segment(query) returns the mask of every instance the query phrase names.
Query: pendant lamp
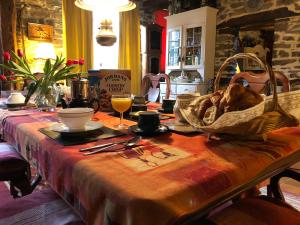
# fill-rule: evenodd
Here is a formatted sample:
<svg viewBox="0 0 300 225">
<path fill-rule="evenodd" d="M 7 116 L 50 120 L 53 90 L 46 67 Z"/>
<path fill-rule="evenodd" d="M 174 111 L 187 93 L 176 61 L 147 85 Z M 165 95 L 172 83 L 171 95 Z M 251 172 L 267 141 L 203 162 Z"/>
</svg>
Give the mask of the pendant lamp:
<svg viewBox="0 0 300 225">
<path fill-rule="evenodd" d="M 83 9 L 93 11 L 98 11 L 102 9 L 108 9 L 108 8 L 112 9 L 117 10 L 120 12 L 129 11 L 135 8 L 136 6 L 137 5 L 133 2 L 129 0 L 85 0 L 76 0 L 75 3 L 76 6 Z"/>
<path fill-rule="evenodd" d="M 129 0 L 76 0 L 75 3 L 76 6 L 83 9 L 96 12 L 98 13 L 109 14 L 109 12 L 116 10 L 120 12 L 129 11 L 135 8 L 136 4 L 133 2 Z M 100 23 L 99 32 L 96 37 L 97 43 L 103 46 L 111 46 L 116 42 L 117 38 L 115 34 L 113 33 L 112 20 L 107 18 L 103 19 L 102 19 Z"/>
</svg>

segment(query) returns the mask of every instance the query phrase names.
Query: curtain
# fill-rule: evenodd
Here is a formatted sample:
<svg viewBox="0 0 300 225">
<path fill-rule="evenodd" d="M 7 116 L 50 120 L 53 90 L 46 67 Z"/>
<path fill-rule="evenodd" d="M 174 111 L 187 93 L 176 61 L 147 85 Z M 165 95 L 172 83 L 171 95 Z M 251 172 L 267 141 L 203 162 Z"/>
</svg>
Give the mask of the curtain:
<svg viewBox="0 0 300 225">
<path fill-rule="evenodd" d="M 2 65 L 3 61 L 3 51 L 2 36 L 2 27 L 1 12 L 1 1 L 0 4 L 0 62 Z M 1 70 L 3 69 L 0 70 L 2 74 L 2 72 Z"/>
<path fill-rule="evenodd" d="M 141 70 L 140 47 L 140 20 L 138 7 L 133 10 L 129 11 L 120 13 L 120 23 L 119 46 L 119 52 L 118 65 L 119 69 L 131 69 L 131 88 L 132 94 L 139 95 L 141 90 Z"/>
<path fill-rule="evenodd" d="M 63 37 L 65 54 L 67 59 L 78 59 L 82 58 L 86 61 L 81 70 L 86 71 L 93 68 L 93 39 L 92 16 L 92 12 L 78 8 L 74 3 L 74 0 L 63 0 Z"/>
</svg>

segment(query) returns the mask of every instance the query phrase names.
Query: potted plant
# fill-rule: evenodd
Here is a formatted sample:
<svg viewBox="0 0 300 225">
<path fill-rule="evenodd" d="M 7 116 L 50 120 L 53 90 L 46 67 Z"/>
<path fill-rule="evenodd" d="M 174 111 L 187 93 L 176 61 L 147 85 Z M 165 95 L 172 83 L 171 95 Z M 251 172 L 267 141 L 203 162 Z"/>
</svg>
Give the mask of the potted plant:
<svg viewBox="0 0 300 225">
<path fill-rule="evenodd" d="M 43 73 L 36 74 L 32 73 L 26 59 L 22 56 L 18 55 L 11 51 L 11 59 L 13 60 L 8 60 L 8 64 L 0 64 L 0 67 L 19 75 L 26 79 L 32 80 L 28 87 L 27 86 L 28 91 L 25 102 L 27 104 L 31 96 L 35 93 L 35 102 L 38 108 L 50 110 L 56 107 L 59 95 L 59 90 L 56 85 L 56 82 L 70 78 L 78 76 L 78 73 L 71 73 L 75 66 L 74 64 L 65 63 L 65 60 L 62 56 L 58 57 L 58 55 L 52 64 L 51 59 L 47 59 L 44 64 Z"/>
</svg>

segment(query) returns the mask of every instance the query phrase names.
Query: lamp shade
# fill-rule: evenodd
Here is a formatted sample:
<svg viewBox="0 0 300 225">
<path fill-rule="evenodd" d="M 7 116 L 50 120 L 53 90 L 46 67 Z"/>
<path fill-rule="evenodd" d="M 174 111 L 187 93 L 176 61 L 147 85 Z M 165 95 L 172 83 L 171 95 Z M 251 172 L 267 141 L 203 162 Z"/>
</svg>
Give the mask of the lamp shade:
<svg viewBox="0 0 300 225">
<path fill-rule="evenodd" d="M 55 59 L 56 57 L 55 51 L 54 47 L 52 43 L 40 42 L 35 46 L 35 49 L 33 51 L 33 58 L 36 59 L 44 59 L 42 60 L 51 59 Z"/>
<path fill-rule="evenodd" d="M 75 3 L 76 6 L 83 9 L 93 11 L 93 10 L 106 9 L 114 9 L 119 11 L 120 12 L 129 11 L 135 8 L 136 6 L 137 5 L 133 2 L 129 0 L 85 0 L 76 0 Z"/>
</svg>

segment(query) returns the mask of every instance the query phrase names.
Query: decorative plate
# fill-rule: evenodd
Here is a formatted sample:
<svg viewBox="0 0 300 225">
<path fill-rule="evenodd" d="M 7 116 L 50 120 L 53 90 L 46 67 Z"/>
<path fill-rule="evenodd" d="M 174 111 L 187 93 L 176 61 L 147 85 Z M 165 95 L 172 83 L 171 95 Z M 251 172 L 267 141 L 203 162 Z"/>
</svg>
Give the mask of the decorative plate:
<svg viewBox="0 0 300 225">
<path fill-rule="evenodd" d="M 83 137 L 97 135 L 101 133 L 102 132 L 101 128 L 103 127 L 103 124 L 98 122 L 92 121 L 88 121 L 84 129 L 80 130 L 71 130 L 62 123 L 56 123 L 52 124 L 49 128 L 49 130 L 54 131 L 59 133 L 63 136 L 74 137 L 79 137 L 77 136 Z"/>
<path fill-rule="evenodd" d="M 146 132 L 141 129 L 136 125 L 131 126 L 130 125 L 129 130 L 132 132 L 139 135 L 144 136 L 154 136 L 168 132 L 169 132 L 169 130 L 167 126 L 162 124 L 160 124 L 158 128 L 158 129 L 154 130 L 156 131 L 150 132 Z"/>
<path fill-rule="evenodd" d="M 7 107 L 8 108 L 15 108 L 25 106 L 25 103 L 10 103 L 6 102 L 5 104 Z"/>
</svg>

